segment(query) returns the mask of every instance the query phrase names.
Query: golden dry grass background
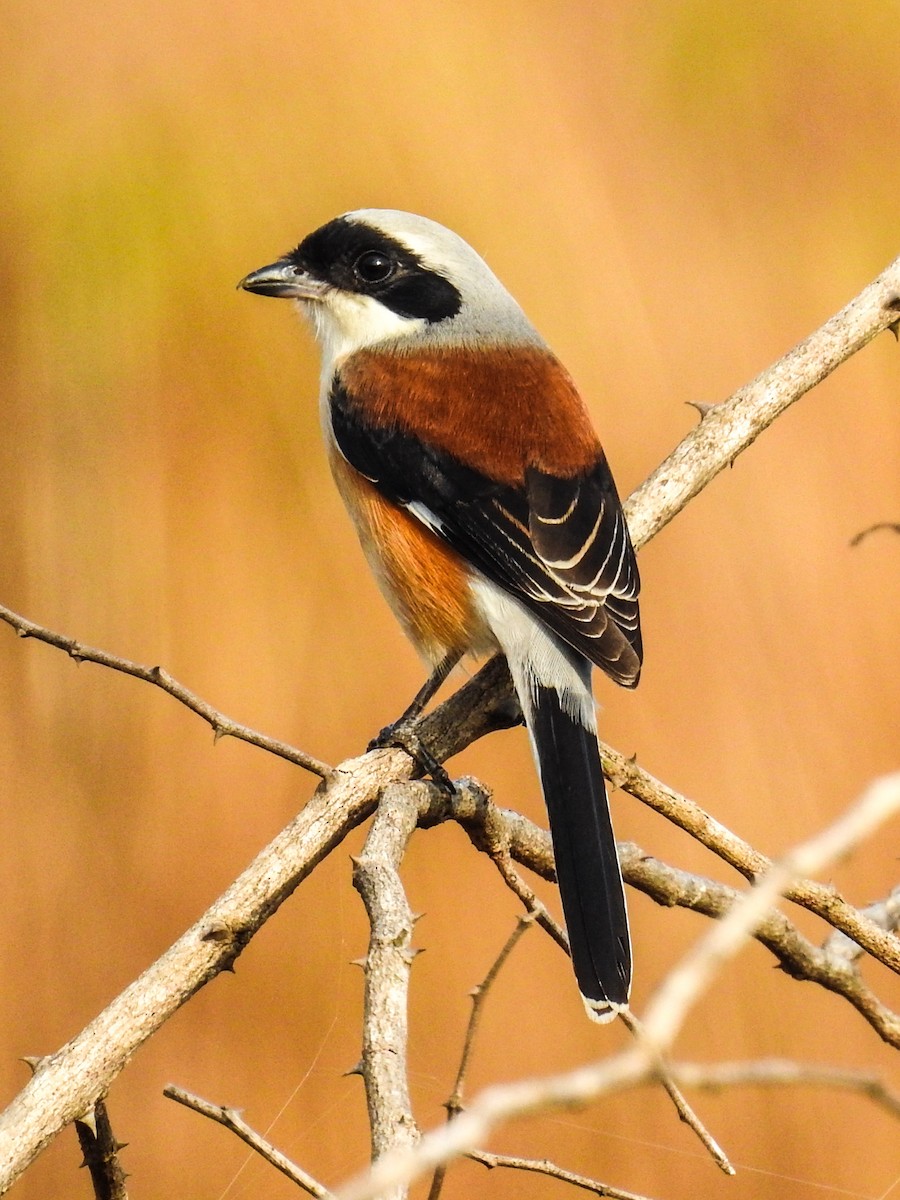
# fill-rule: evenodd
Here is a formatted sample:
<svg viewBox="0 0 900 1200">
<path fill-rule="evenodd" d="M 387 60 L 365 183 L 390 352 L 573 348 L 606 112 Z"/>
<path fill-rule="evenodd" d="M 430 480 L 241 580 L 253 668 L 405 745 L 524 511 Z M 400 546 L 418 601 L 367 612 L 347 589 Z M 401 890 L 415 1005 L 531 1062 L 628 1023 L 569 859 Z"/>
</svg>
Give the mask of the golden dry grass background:
<svg viewBox="0 0 900 1200">
<path fill-rule="evenodd" d="M 235 281 L 338 212 L 366 205 L 418 210 L 455 228 L 484 253 L 580 382 L 626 494 L 658 463 L 696 419 L 685 401 L 719 401 L 837 309 L 900 251 L 900 9 L 895 1 L 848 4 L 651 0 L 647 3 L 171 3 L 13 3 L 5 6 L 0 138 L 3 306 L 0 465 L 0 601 L 57 630 L 170 671 L 227 713 L 334 762 L 356 752 L 412 695 L 422 671 L 377 593 L 328 478 L 316 431 L 316 351 L 288 308 L 234 292 Z M 848 547 L 860 528 L 900 517 L 900 349 L 885 335 L 788 414 L 642 553 L 647 667 L 636 695 L 598 683 L 604 736 L 771 854 L 821 825 L 898 758 L 900 539 L 886 533 Z M 0 946 L 0 1075 L 4 1100 L 26 1080 L 18 1055 L 48 1053 L 74 1033 L 185 928 L 311 793 L 309 778 L 254 749 L 212 739 L 204 724 L 153 689 L 0 631 Z M 365 925 L 348 866 L 358 836 L 323 864 L 240 959 L 236 976 L 216 980 L 143 1049 L 114 1087 L 109 1102 L 136 1198 L 220 1197 L 246 1156 L 234 1139 L 160 1097 L 168 1080 L 234 1105 L 314 1174 L 333 1184 L 359 1167 L 368 1151 L 361 1080 L 341 1075 L 357 1060 Z M 896 1125 L 862 1100 L 816 1092 L 698 1097 L 697 1106 L 742 1171 L 730 1183 L 717 1173 L 661 1096 L 649 1091 L 497 1133 L 493 1148 L 536 1154 L 659 1198 L 893 1197 L 900 1166 Z M 515 904 L 452 828 L 417 836 L 404 869 L 413 908 L 423 912 L 412 990 L 412 1086 L 421 1123 L 441 1121 L 473 986 L 513 925 Z M 782 976 L 759 947 L 725 972 L 684 1032 L 679 1053 L 706 1060 L 776 1054 L 891 1072 L 891 1055 L 845 1004 Z M 589 1026 L 561 955 L 533 933 L 517 952 L 490 1001 L 471 1086 L 576 1064 L 622 1044 L 623 1032 Z M 637 1008 L 704 923 L 634 897 Z M 488 739 L 455 765 L 481 774 L 502 802 L 542 816 L 525 737 L 520 730 Z M 674 863 L 731 877 L 627 796 L 614 799 L 618 832 Z M 834 875 L 858 903 L 881 896 L 897 881 L 897 823 Z M 23 1200 L 89 1194 L 68 1130 L 16 1188 Z M 444 1195 L 559 1196 L 561 1185 L 458 1167 Z M 253 1162 L 227 1195 L 287 1197 L 290 1185 Z M 871 976 L 896 1005 L 896 980 Z"/>
</svg>

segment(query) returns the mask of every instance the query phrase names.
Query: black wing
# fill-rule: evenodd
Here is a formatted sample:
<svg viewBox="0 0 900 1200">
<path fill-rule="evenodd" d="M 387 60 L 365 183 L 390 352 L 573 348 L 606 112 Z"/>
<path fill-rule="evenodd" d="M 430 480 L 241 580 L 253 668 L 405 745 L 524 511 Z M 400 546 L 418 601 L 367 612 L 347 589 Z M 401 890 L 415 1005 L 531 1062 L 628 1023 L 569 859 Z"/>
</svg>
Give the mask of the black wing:
<svg viewBox="0 0 900 1200">
<path fill-rule="evenodd" d="M 520 600 L 554 632 L 624 686 L 636 686 L 640 672 L 642 649 L 637 598 L 640 585 L 636 561 L 613 478 L 602 455 L 587 472 L 565 479 L 528 466 L 521 488 L 495 482 L 404 430 L 374 426 L 337 380 L 331 392 L 332 427 L 339 450 L 351 465 L 374 484 L 383 495 L 411 510 L 481 573 Z"/>
</svg>

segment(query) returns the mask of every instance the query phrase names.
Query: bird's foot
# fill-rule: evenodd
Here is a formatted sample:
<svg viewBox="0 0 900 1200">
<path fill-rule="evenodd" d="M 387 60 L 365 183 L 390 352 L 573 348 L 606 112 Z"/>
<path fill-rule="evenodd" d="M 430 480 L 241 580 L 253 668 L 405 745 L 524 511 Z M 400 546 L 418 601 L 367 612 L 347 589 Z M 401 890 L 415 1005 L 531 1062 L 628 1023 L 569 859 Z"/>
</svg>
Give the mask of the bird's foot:
<svg viewBox="0 0 900 1200">
<path fill-rule="evenodd" d="M 432 753 L 420 736 L 417 729 L 418 721 L 402 718 L 383 728 L 368 744 L 367 751 L 389 747 L 399 747 L 412 757 L 420 768 L 423 774 L 430 776 L 434 783 L 449 795 L 453 795 L 456 790 L 454 783 L 445 769 Z"/>
</svg>

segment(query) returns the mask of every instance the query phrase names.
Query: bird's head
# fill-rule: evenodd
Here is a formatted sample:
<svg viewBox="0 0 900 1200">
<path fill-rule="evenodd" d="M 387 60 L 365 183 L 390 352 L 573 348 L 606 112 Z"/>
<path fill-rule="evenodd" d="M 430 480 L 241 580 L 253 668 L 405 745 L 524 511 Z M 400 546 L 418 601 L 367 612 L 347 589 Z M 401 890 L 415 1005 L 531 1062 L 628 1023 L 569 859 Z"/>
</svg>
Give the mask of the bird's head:
<svg viewBox="0 0 900 1200">
<path fill-rule="evenodd" d="M 359 210 L 339 216 L 307 236 L 295 249 L 273 263 L 249 274 L 238 286 L 258 294 L 295 299 L 312 321 L 329 368 L 358 349 L 390 341 L 395 350 L 430 345 L 496 344 L 510 341 L 536 343 L 540 340 L 519 307 L 481 257 L 459 235 L 428 219 L 394 210 Z"/>
</svg>

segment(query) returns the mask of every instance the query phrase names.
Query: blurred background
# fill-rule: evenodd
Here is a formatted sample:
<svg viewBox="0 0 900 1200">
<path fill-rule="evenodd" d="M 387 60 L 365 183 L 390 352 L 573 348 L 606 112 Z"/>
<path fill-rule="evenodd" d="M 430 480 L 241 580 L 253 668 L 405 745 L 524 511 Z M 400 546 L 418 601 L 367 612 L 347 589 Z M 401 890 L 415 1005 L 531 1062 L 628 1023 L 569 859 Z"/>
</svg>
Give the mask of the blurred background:
<svg viewBox="0 0 900 1200">
<path fill-rule="evenodd" d="M 0 602 L 60 632 L 169 671 L 228 714 L 333 762 L 357 753 L 418 688 L 423 671 L 375 589 L 330 481 L 316 428 L 317 353 L 291 308 L 234 291 L 236 282 L 339 212 L 365 205 L 411 209 L 453 227 L 486 256 L 579 381 L 627 495 L 697 420 L 687 401 L 718 402 L 837 310 L 900 252 L 900 5 L 706 0 L 372 3 L 12 0 L 5 6 L 0 138 L 3 306 L 0 465 Z M 898 766 L 900 538 L 884 531 L 851 548 L 851 537 L 876 521 L 900 521 L 900 347 L 885 334 L 801 402 L 642 552 L 646 672 L 634 695 L 598 680 L 604 737 L 772 855 L 838 815 L 873 776 Z M 20 1055 L 48 1053 L 70 1037 L 177 937 L 310 796 L 314 780 L 256 749 L 223 740 L 163 693 L 0 629 L 0 1100 L 26 1082 Z M 108 1100 L 135 1199 L 296 1194 L 225 1132 L 161 1097 L 169 1080 L 233 1106 L 316 1176 L 332 1186 L 362 1165 L 369 1149 L 361 1080 L 343 1075 L 358 1059 L 365 921 L 349 873 L 361 832 L 322 864 L 238 961 L 237 974 L 215 980 L 141 1050 Z M 740 1171 L 726 1182 L 656 1090 L 497 1131 L 491 1148 L 556 1160 L 614 1184 L 662 1198 L 894 1197 L 900 1166 L 896 1125 L 862 1098 L 817 1092 L 744 1091 L 692 1099 Z M 417 834 L 404 869 L 421 947 L 412 981 L 412 1091 L 422 1126 L 438 1123 L 455 1073 L 469 998 L 514 924 L 516 904 L 457 829 Z M 891 1074 L 892 1055 L 843 1001 L 787 979 L 757 945 L 724 972 L 679 1039 L 678 1055 L 703 1060 L 781 1055 Z M 624 1045 L 625 1031 L 589 1025 L 561 954 L 536 932 L 519 946 L 488 1004 L 469 1087 L 574 1065 Z M 637 1009 L 705 923 L 633 897 Z M 501 802 L 544 820 L 524 733 L 491 737 L 453 765 L 482 776 Z M 616 829 L 658 857 L 733 882 L 734 876 L 628 796 L 616 796 Z M 897 822 L 833 874 L 853 902 L 876 900 L 897 882 Z M 67 1130 L 16 1187 L 22 1199 L 88 1196 L 73 1131 Z M 562 1185 L 461 1164 L 449 1176 L 444 1197 L 559 1197 Z M 897 980 L 867 968 L 866 975 L 896 1007 Z"/>
</svg>

